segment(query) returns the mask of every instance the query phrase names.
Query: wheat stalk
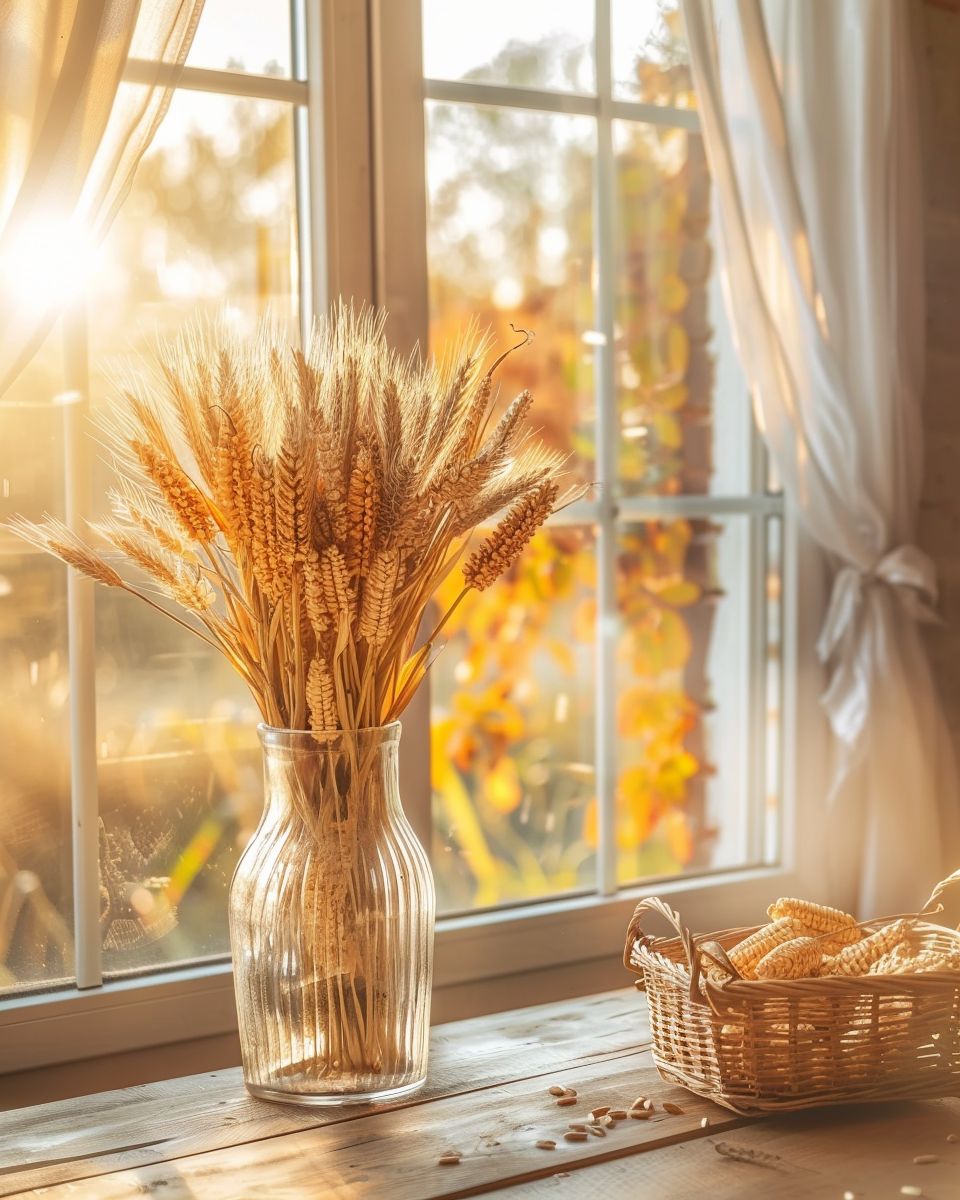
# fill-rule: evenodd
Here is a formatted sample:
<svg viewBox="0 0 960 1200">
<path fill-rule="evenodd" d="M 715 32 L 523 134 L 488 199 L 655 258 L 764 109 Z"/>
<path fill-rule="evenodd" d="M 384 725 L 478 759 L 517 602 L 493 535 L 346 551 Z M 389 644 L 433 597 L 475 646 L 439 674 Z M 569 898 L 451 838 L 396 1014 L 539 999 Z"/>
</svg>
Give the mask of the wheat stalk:
<svg viewBox="0 0 960 1200">
<path fill-rule="evenodd" d="M 486 342 L 472 327 L 441 364 L 397 356 L 385 339 L 383 314 L 339 306 L 315 331 L 304 351 L 286 348 L 266 323 L 246 342 L 220 326 L 193 327 L 158 351 L 159 371 L 124 381 L 122 398 L 100 423 L 119 478 L 110 497 L 114 518 L 92 531 L 109 542 L 118 558 L 145 573 L 160 595 L 184 609 L 179 616 L 128 580 L 86 539 L 54 520 L 11 522 L 10 529 L 100 583 L 126 589 L 176 619 L 225 654 L 247 683 L 266 721 L 273 726 L 330 730 L 378 726 L 398 717 L 435 657 L 439 632 L 469 589 L 483 590 L 510 567 L 556 506 L 562 459 L 524 433 L 533 398 L 523 391 L 493 423 L 493 375 L 504 355 L 485 371 Z M 507 514 L 465 562 L 463 590 L 423 648 L 411 648 L 435 589 L 460 560 L 472 530 L 507 509 Z"/>
<path fill-rule="evenodd" d="M 65 524 L 54 518 L 47 518 L 41 523 L 32 522 L 22 517 L 16 517 L 8 523 L 7 528 L 33 546 L 50 552 L 83 575 L 107 586 L 124 587 L 122 577 L 99 555 L 73 533 Z"/>
</svg>

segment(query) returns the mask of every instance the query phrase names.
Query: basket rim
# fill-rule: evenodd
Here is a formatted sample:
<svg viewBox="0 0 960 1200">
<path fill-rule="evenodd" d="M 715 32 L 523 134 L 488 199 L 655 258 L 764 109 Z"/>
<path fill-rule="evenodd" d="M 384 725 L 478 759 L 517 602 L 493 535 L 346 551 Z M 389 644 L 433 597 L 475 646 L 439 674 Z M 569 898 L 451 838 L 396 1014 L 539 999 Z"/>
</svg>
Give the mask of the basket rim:
<svg viewBox="0 0 960 1200">
<path fill-rule="evenodd" d="M 960 981 L 960 968 L 914 973 L 846 976 L 834 975 L 795 979 L 734 979 L 727 977 L 715 982 L 701 973 L 699 983 L 706 997 L 730 997 L 753 998 L 810 994 L 862 992 L 929 992 L 931 988 L 956 987 Z M 682 952 L 686 946 L 682 937 L 658 937 L 644 942 L 636 940 L 626 965 L 635 975 L 644 976 L 647 971 L 670 976 L 670 985 L 689 987 L 692 981 L 690 967 L 680 959 L 663 953 L 667 948 Z M 760 925 L 724 929 L 711 934 L 693 935 L 694 946 L 731 937 L 745 937 L 764 927 Z M 917 932 L 945 934 L 960 945 L 960 931 L 931 922 L 918 921 L 914 927 Z M 866 928 L 883 927 L 883 920 L 862 923 Z"/>
</svg>

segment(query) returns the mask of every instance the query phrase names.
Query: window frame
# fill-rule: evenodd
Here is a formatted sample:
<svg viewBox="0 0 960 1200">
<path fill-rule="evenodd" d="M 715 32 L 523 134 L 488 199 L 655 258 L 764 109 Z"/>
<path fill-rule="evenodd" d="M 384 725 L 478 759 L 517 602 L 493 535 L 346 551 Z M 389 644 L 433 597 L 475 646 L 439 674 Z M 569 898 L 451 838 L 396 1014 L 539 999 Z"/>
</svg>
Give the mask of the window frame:
<svg viewBox="0 0 960 1200">
<path fill-rule="evenodd" d="M 389 332 L 400 349 L 423 343 L 427 322 L 424 142 L 409 132 L 423 125 L 423 99 L 465 98 L 471 85 L 422 80 L 420 0 L 326 0 L 320 5 L 293 0 L 294 76 L 286 79 L 185 67 L 178 87 L 292 101 L 295 106 L 299 221 L 314 233 L 301 241 L 301 312 L 304 325 L 337 294 L 386 305 L 391 314 Z M 776 895 L 820 887 L 818 836 L 829 738 L 817 698 L 823 681 L 814 646 L 826 596 L 822 556 L 802 531 L 790 506 L 755 496 L 744 501 L 632 500 L 620 506 L 630 517 L 777 511 L 782 520 L 783 656 L 781 855 L 777 864 L 657 881 L 656 891 L 701 930 L 741 924 Z M 596 893 L 443 918 L 437 926 L 433 1019 L 455 1018 L 628 982 L 620 961 L 626 924 L 646 886 L 616 888 L 611 804 L 602 832 L 600 877 Z M 103 981 L 96 971 L 79 976 L 77 986 L 0 999 L 0 1096 L 4 1073 L 180 1041 L 236 1030 L 230 959 L 219 958 Z M 405 716 L 400 789 L 418 834 L 430 837 L 429 696 L 425 687 Z M 77 771 L 87 772 L 87 784 L 74 785 L 74 820 L 86 866 L 74 883 L 82 892 L 77 917 L 99 941 L 96 859 L 90 871 L 89 844 L 96 851 L 95 738 L 92 794 L 89 784 L 90 761 L 79 750 Z M 92 600 L 81 592 L 70 619 L 71 657 L 77 646 L 77 710 L 92 685 Z M 612 119 L 656 106 L 537 91 L 517 98 Z M 68 322 L 66 359 L 73 387 L 86 394 L 82 313 Z M 609 29 L 610 0 L 595 0 L 600 28 Z M 611 715 L 601 703 L 597 734 L 610 739 Z M 73 490 L 75 513 L 85 510 L 82 469 Z M 615 529 L 618 511 L 600 510 L 608 529 Z M 394 185 L 405 176 L 404 203 L 397 203 Z M 83 402 L 69 418 L 80 429 Z M 611 330 L 613 313 L 597 314 Z M 128 79 L 144 68 L 131 62 Z"/>
</svg>

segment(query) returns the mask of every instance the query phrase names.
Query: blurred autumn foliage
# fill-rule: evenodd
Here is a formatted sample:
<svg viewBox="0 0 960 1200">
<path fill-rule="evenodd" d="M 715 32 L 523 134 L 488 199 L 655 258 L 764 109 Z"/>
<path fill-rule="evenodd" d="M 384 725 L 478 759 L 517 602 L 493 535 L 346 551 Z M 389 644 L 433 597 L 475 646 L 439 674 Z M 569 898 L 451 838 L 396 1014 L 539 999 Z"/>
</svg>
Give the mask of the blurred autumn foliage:
<svg viewBox="0 0 960 1200">
<path fill-rule="evenodd" d="M 590 886 L 595 877 L 598 822 L 594 749 L 595 562 L 593 530 L 560 525 L 543 530 L 506 580 L 459 609 L 433 680 L 434 863 L 443 907 L 457 910 Z M 595 480 L 594 315 L 594 129 L 582 118 L 478 106 L 429 105 L 431 341 L 439 348 L 471 315 L 490 325 L 500 345 L 512 341 L 511 324 L 537 332 L 532 346 L 508 359 L 500 376 L 503 404 L 524 386 L 533 390 L 544 436 L 571 454 L 571 466 L 583 479 Z M 708 175 L 700 139 L 684 129 L 619 121 L 615 123 L 617 228 L 616 323 L 616 418 L 620 428 L 619 479 L 598 481 L 623 493 L 673 495 L 710 489 L 713 367 L 705 291 L 710 269 Z M 703 781 L 708 772 L 701 721 L 707 686 L 703 665 L 712 627 L 712 546 L 718 529 L 705 520 L 642 521 L 620 527 L 617 554 L 618 632 L 616 822 L 619 878 L 670 874 L 708 859 L 711 834 L 704 814 Z M 676 12 L 668 12 L 636 65 L 638 93 L 650 101 L 688 109 L 694 102 Z M 518 61 L 498 64 L 494 74 L 522 85 L 523 50 L 505 47 Z"/>
</svg>

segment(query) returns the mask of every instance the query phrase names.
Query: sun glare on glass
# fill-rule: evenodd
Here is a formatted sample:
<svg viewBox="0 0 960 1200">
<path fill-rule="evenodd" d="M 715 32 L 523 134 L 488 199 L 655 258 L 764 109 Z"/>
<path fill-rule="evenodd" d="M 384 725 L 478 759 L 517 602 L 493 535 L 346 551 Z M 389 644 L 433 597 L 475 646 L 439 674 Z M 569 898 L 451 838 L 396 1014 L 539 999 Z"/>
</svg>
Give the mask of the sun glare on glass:
<svg viewBox="0 0 960 1200">
<path fill-rule="evenodd" d="M 21 227 L 9 246 L 0 251 L 0 284 L 14 299 L 18 306 L 39 312 L 74 299 L 81 294 L 102 262 L 103 254 L 86 230 L 66 221 L 52 218 L 33 220 Z"/>
</svg>

